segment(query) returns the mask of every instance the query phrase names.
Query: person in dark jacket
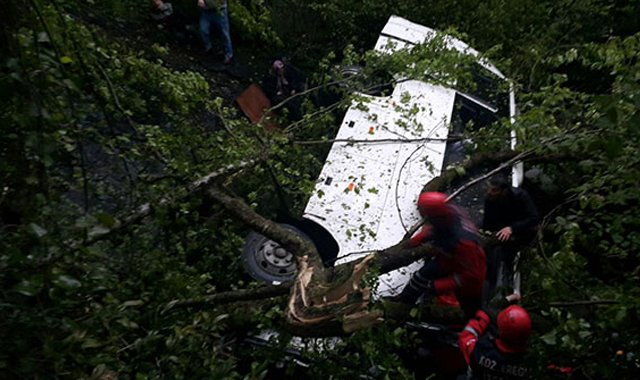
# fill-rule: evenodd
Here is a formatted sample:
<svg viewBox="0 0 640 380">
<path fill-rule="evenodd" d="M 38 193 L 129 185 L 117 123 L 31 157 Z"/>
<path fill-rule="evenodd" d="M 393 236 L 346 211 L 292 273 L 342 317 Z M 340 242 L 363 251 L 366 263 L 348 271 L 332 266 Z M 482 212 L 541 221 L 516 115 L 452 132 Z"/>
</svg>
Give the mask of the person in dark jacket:
<svg viewBox="0 0 640 380">
<path fill-rule="evenodd" d="M 166 2 L 162 0 L 152 0 L 152 10 L 151 15 L 152 19 L 158 22 L 162 22 L 164 21 L 173 14 L 173 8 L 171 2 Z"/>
<path fill-rule="evenodd" d="M 516 305 L 511 305 L 500 312 L 497 317 L 498 336 L 494 337 L 490 334 L 485 334 L 491 324 L 490 314 L 483 310 L 477 311 L 476 315 L 467 324 L 464 330 L 460 333 L 458 343 L 462 354 L 469 367 L 469 379 L 474 380 L 478 379 L 507 380 L 530 379 L 532 370 L 526 364 L 527 341 L 531 333 L 532 327 L 530 316 L 524 308 Z"/>
<path fill-rule="evenodd" d="M 512 276 L 515 256 L 519 250 L 530 243 L 535 236 L 539 220 L 539 214 L 529 194 L 523 189 L 512 187 L 507 180 L 506 176 L 500 174 L 493 177 L 490 181 L 484 207 L 484 216 L 482 229 L 493 232 L 498 240 L 498 245 L 487 249 L 488 261 L 501 260 L 504 264 L 507 281 Z M 489 265 L 488 278 L 490 283 L 495 284 L 497 272 Z"/>
<path fill-rule="evenodd" d="M 413 274 L 408 283 L 403 290 L 394 300 L 412 305 L 421 295 L 431 296 L 454 292 L 465 315 L 469 318 L 480 308 L 482 299 L 482 292 L 486 269 L 485 258 L 485 253 L 478 243 L 476 227 L 470 220 L 463 209 L 448 203 L 446 194 L 435 192 L 425 192 L 420 195 L 418 202 L 419 213 L 431 224 L 422 227 L 421 231 L 410 239 L 409 245 L 415 247 L 427 241 L 439 249 L 432 259 L 427 259 L 423 267 Z"/>
<path fill-rule="evenodd" d="M 539 221 L 538 211 L 526 190 L 510 186 L 508 182 L 506 176 L 498 175 L 491 179 L 485 202 L 484 211 L 483 229 L 494 232 L 496 232 L 496 237 L 501 241 L 506 241 L 513 237 L 519 239 L 533 236 Z"/>
<path fill-rule="evenodd" d="M 273 107 L 285 101 L 283 108 L 287 108 L 291 120 L 300 120 L 302 117 L 302 98 L 293 96 L 302 92 L 306 89 L 305 77 L 295 67 L 288 63 L 286 58 L 282 57 L 274 60 L 268 76 L 265 77 L 262 82 L 262 88 L 269 99 Z"/>
</svg>

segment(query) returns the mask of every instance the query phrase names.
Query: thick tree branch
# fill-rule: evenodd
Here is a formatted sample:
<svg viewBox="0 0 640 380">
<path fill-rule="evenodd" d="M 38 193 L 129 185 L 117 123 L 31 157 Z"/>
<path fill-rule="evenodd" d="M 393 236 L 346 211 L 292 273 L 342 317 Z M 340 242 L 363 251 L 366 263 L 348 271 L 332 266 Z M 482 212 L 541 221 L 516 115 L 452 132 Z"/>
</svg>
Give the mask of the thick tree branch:
<svg viewBox="0 0 640 380">
<path fill-rule="evenodd" d="M 140 206 L 132 213 L 118 221 L 106 231 L 96 234 L 84 241 L 80 242 L 77 241 L 68 243 L 73 249 L 77 248 L 81 245 L 89 245 L 106 238 L 109 236 L 141 221 L 151 214 L 153 208 L 163 207 L 172 204 L 176 200 L 171 198 L 165 197 L 153 203 L 147 203 Z M 252 166 L 264 160 L 264 158 L 256 158 L 242 161 L 234 164 L 230 164 L 211 173 L 194 181 L 187 186 L 187 194 L 184 196 L 189 196 L 212 184 L 216 180 Z"/>
<path fill-rule="evenodd" d="M 506 168 L 511 166 L 518 162 L 518 161 L 522 161 L 533 154 L 533 151 L 529 150 L 518 154 L 514 157 L 503 163 L 494 169 L 487 173 L 468 182 L 454 191 L 449 195 L 448 200 L 450 200 L 454 198 L 468 188 L 481 181 L 492 176 Z"/>
<path fill-rule="evenodd" d="M 444 170 L 439 176 L 435 177 L 431 180 L 423 187 L 422 192 L 431 191 L 440 191 L 447 186 L 465 175 L 472 170 L 483 165 L 494 164 L 497 162 L 511 161 L 518 153 L 511 151 L 505 151 L 501 152 L 488 154 L 477 154 L 464 161 L 460 165 Z M 424 220 L 420 220 L 408 229 L 407 233 L 405 234 L 404 239 L 407 239 L 413 235 L 425 222 Z M 451 200 L 452 196 L 449 197 Z"/>
<path fill-rule="evenodd" d="M 368 290 L 359 288 L 359 279 L 368 268 L 375 267 L 381 273 L 386 273 L 410 264 L 420 259 L 435 253 L 435 248 L 428 244 L 415 248 L 408 247 L 405 239 L 394 246 L 371 255 L 366 258 L 328 269 L 324 268 L 314 247 L 290 231 L 259 215 L 241 199 L 228 194 L 215 185 L 207 187 L 206 193 L 249 227 L 278 242 L 285 248 L 298 257 L 300 271 L 293 288 L 289 285 L 231 292 L 206 297 L 202 299 L 175 301 L 168 308 L 183 307 L 198 307 L 250 300 L 264 299 L 292 291 L 288 303 L 287 316 L 290 326 L 298 335 L 313 336 L 322 336 L 327 331 L 331 331 L 331 336 L 339 331 L 350 331 L 378 323 L 382 315 L 380 310 L 370 310 L 366 307 L 370 302 Z M 475 183 L 520 160 L 532 157 L 533 153 L 529 151 L 522 153 L 509 151 L 490 155 L 476 156 L 462 163 L 466 170 L 489 163 L 502 162 L 496 169 L 481 177 L 474 179 Z M 446 180 L 438 182 L 440 187 L 462 176 L 459 170 L 451 169 L 442 173 Z M 466 183 L 451 196 L 454 197 L 471 185 Z M 430 184 L 424 187 L 435 186 Z"/>
<path fill-rule="evenodd" d="M 557 161 L 573 157 L 573 155 L 568 153 L 560 154 L 539 154 L 530 149 L 524 152 L 506 151 L 488 154 L 481 154 L 475 155 L 465 161 L 460 165 L 450 168 L 444 171 L 438 176 L 434 178 L 423 187 L 422 191 L 439 191 L 463 177 L 470 171 L 478 167 L 492 164 L 501 163 L 498 167 L 492 170 L 488 173 L 474 179 L 464 184 L 449 195 L 448 199 L 451 200 L 470 187 L 477 183 L 494 175 L 500 171 L 520 161 L 534 162 Z M 405 235 L 405 239 L 411 236 L 426 222 L 422 220 L 412 226 Z M 551 139 L 550 142 L 555 140 Z"/>
<path fill-rule="evenodd" d="M 483 153 L 474 155 L 460 164 L 445 170 L 438 176 L 434 178 L 424 186 L 422 191 L 438 191 L 444 188 L 448 185 L 461 178 L 466 176 L 471 171 L 484 165 L 493 165 L 504 162 L 511 159 L 519 153 L 517 152 L 508 150 L 494 153 Z"/>
<path fill-rule="evenodd" d="M 397 269 L 401 268 L 425 257 L 435 253 L 435 248 L 429 244 L 425 244 L 415 248 L 408 247 L 406 244 L 407 240 L 404 240 L 399 243 L 375 254 L 372 265 L 378 268 L 381 274 L 387 273 Z"/>
<path fill-rule="evenodd" d="M 217 306 L 234 302 L 245 301 L 258 300 L 287 295 L 290 291 L 291 283 L 287 283 L 279 286 L 266 286 L 254 289 L 245 289 L 218 293 L 197 299 L 175 300 L 168 303 L 163 311 L 163 313 L 173 309 L 193 307 L 197 308 L 207 306 Z"/>
<path fill-rule="evenodd" d="M 286 283 L 276 286 L 267 286 L 254 289 L 245 289 L 215 294 L 201 298 L 196 299 L 176 300 L 171 302 L 167 305 L 165 310 L 180 308 L 211 306 L 217 306 L 223 304 L 251 300 L 263 299 L 280 296 L 288 293 L 291 287 L 292 283 Z M 376 253 L 371 261 L 371 265 L 379 268 L 379 273 L 384 274 L 410 264 L 430 254 L 434 253 L 434 248 L 430 245 L 425 245 L 415 248 L 409 248 L 405 246 L 405 240 L 397 245 Z M 346 263 L 334 268 L 335 269 L 352 265 L 354 263 Z"/>
<path fill-rule="evenodd" d="M 267 237 L 281 244 L 283 248 L 290 252 L 298 258 L 308 257 L 313 266 L 317 268 L 319 273 L 322 266 L 322 261 L 314 245 L 293 232 L 266 218 L 260 215 L 248 205 L 242 199 L 229 195 L 216 186 L 210 186 L 206 191 L 207 195 L 221 204 L 224 208 L 249 227 Z"/>
</svg>

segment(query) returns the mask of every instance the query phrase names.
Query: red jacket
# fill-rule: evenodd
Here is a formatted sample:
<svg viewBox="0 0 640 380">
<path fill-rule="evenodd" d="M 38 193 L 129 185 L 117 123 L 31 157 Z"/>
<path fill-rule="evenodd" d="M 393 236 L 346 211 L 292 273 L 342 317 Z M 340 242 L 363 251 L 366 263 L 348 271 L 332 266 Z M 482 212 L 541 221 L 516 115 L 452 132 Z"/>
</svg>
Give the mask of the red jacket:
<svg viewBox="0 0 640 380">
<path fill-rule="evenodd" d="M 434 287 L 437 295 L 453 291 L 462 296 L 469 297 L 476 297 L 481 296 L 484 282 L 485 280 L 486 264 L 485 254 L 481 247 L 475 242 L 470 240 L 461 240 L 451 252 L 449 255 L 438 255 L 439 264 L 442 271 L 451 275 L 434 280 Z"/>
<path fill-rule="evenodd" d="M 420 232 L 413 236 L 410 241 L 410 246 L 417 246 L 428 240 L 441 252 L 436 255 L 440 269 L 447 276 L 434 280 L 434 287 L 437 295 L 453 291 L 464 297 L 481 297 L 486 271 L 486 259 L 484 251 L 477 242 L 476 228 L 463 211 L 455 206 L 454 218 L 449 227 L 437 229 L 430 226 L 423 226 Z"/>
<path fill-rule="evenodd" d="M 458 343 L 466 363 L 469 364 L 470 362 L 471 355 L 479 338 L 483 335 L 490 324 L 490 319 L 488 315 L 480 309 L 474 317 L 467 324 L 462 332 L 460 333 Z"/>
</svg>

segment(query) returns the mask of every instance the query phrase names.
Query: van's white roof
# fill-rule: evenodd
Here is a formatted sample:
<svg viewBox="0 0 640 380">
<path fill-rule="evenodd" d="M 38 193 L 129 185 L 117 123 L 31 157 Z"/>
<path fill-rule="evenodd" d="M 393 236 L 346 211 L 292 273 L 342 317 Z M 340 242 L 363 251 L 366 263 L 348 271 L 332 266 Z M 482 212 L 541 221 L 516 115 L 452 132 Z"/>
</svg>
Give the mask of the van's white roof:
<svg viewBox="0 0 640 380">
<path fill-rule="evenodd" d="M 333 236 L 339 247 L 337 264 L 351 261 L 363 255 L 385 249 L 398 243 L 410 227 L 420 220 L 415 204 L 424 184 L 441 173 L 456 93 L 453 89 L 414 80 L 399 81 L 389 97 L 362 96 L 368 101 L 362 103 L 354 102 L 345 115 L 329 154 L 312 195 L 302 216 L 321 225 Z M 436 31 L 393 15 L 383 30 L 376 45 L 376 50 L 387 53 L 432 39 Z M 420 261 L 379 277 L 376 295 L 392 295 L 408 281 L 410 275 L 422 265 Z M 477 57 L 479 53 L 455 38 L 445 37 L 449 47 Z M 478 61 L 481 65 L 499 77 L 505 78 L 495 67 L 486 62 Z M 344 142 L 339 140 L 356 140 L 359 142 Z M 391 40 L 396 43 L 392 46 L 387 43 Z"/>
<path fill-rule="evenodd" d="M 387 53 L 405 48 L 409 48 L 414 45 L 430 41 L 436 36 L 436 31 L 428 27 L 418 24 L 397 16 L 391 16 L 382 31 L 376 43 L 374 50 Z M 480 53 L 462 41 L 451 36 L 446 35 L 444 39 L 446 46 L 450 49 L 454 49 L 460 52 L 471 56 L 478 57 Z M 506 79 L 504 75 L 493 65 L 484 59 L 481 59 L 477 62 L 483 67 L 502 79 Z"/>
<path fill-rule="evenodd" d="M 420 219 L 415 206 L 415 201 L 425 183 L 441 173 L 449 127 L 455 96 L 454 90 L 418 81 L 399 82 L 390 97 L 369 97 L 369 101 L 363 104 L 366 109 L 355 104 L 348 110 L 336 136 L 337 140 L 356 140 L 365 142 L 334 142 L 303 216 L 320 224 L 333 235 L 339 246 L 339 259 L 336 264 L 352 260 L 363 254 L 387 248 L 400 241 L 408 229 Z M 439 139 L 433 141 L 426 138 Z"/>
</svg>

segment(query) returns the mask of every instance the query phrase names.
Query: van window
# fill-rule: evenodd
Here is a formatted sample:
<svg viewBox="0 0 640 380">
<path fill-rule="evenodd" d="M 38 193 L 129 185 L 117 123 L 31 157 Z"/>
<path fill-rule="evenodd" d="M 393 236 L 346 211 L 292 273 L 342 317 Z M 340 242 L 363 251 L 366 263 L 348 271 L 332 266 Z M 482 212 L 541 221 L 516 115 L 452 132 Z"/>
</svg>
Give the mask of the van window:
<svg viewBox="0 0 640 380">
<path fill-rule="evenodd" d="M 454 106 L 451 124 L 452 124 L 452 133 L 455 135 L 460 135 L 468 128 L 475 130 L 489 125 L 498 120 L 498 116 L 495 111 L 495 109 L 490 109 L 491 105 L 475 99 L 471 96 L 466 94 L 457 93 L 454 102 Z"/>
<path fill-rule="evenodd" d="M 475 88 L 469 92 L 473 96 L 482 100 L 498 110 L 497 112 L 500 117 L 509 117 L 509 100 L 508 83 L 477 63 L 474 63 L 471 68 L 471 72 Z"/>
</svg>

